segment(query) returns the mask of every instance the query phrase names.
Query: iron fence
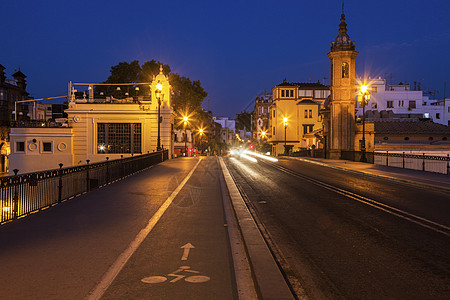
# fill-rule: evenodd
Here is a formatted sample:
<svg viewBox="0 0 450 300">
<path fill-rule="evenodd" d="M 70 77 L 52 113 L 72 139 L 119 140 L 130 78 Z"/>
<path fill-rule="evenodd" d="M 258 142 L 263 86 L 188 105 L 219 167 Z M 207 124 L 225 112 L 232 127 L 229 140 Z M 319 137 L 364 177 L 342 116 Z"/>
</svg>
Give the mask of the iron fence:
<svg viewBox="0 0 450 300">
<path fill-rule="evenodd" d="M 416 154 L 396 153 L 391 153 L 387 152 L 366 152 L 366 157 L 367 163 L 403 168 L 412 169 L 445 174 L 450 174 L 450 155 L 443 156 L 435 155 L 425 155 L 425 153 L 420 155 Z M 306 156 L 320 158 L 325 158 L 330 156 L 321 149 L 317 150 L 302 150 L 292 153 L 291 156 Z M 341 151 L 340 159 L 354 161 L 361 161 L 361 151 Z"/>
<path fill-rule="evenodd" d="M 374 152 L 375 158 L 374 164 L 376 164 L 396 167 L 419 170 L 439 173 L 446 174 L 450 174 L 450 156 L 448 153 L 446 156 L 426 155 L 424 153 L 420 155 L 418 154 L 405 154 L 405 152 L 401 153 L 389 153 L 389 151 L 384 152 Z"/>
<path fill-rule="evenodd" d="M 43 209 L 92 190 L 123 178 L 168 159 L 168 150 L 164 150 L 147 154 L 112 160 L 111 160 L 90 164 L 89 159 L 85 165 L 64 168 L 61 163 L 59 169 L 17 175 L 19 170 L 14 170 L 16 175 L 0 178 L 0 224 L 4 223 Z"/>
</svg>

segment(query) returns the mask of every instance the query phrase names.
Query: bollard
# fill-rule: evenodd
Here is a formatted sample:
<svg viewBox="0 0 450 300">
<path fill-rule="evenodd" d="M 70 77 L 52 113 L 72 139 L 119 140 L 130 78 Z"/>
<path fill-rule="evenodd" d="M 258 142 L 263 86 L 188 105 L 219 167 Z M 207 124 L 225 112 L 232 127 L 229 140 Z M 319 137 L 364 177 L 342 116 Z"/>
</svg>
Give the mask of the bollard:
<svg viewBox="0 0 450 300">
<path fill-rule="evenodd" d="M 405 152 L 403 152 L 402 159 L 402 167 L 405 168 Z"/>
<path fill-rule="evenodd" d="M 59 188 L 58 197 L 58 202 L 59 204 L 62 200 L 62 171 L 63 163 L 60 163 L 59 166 L 60 167 L 59 172 L 59 181 L 58 190 Z"/>
<path fill-rule="evenodd" d="M 18 196 L 17 185 L 19 180 L 17 179 L 19 178 L 15 178 L 16 184 L 15 184 L 13 200 L 13 218 L 16 219 L 18 218 Z M 15 176 L 17 175 L 19 171 L 18 169 L 14 169 L 13 171 Z"/>
<path fill-rule="evenodd" d="M 386 166 L 389 166 L 388 159 L 388 151 L 386 151 Z"/>
<path fill-rule="evenodd" d="M 86 191 L 89 192 L 90 190 L 90 185 L 89 170 L 90 166 L 89 165 L 90 160 L 86 160 L 87 164 L 86 182 L 87 186 Z"/>
</svg>

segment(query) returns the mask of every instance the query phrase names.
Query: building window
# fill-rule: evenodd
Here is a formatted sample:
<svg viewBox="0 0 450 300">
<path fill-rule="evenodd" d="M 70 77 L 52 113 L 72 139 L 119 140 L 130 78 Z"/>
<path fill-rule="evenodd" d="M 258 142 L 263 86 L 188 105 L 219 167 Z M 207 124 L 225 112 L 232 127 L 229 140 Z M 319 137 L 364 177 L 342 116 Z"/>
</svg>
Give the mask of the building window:
<svg viewBox="0 0 450 300">
<path fill-rule="evenodd" d="M 290 91 L 290 97 L 294 97 L 294 93 L 293 92 L 295 91 L 291 90 Z"/>
<path fill-rule="evenodd" d="M 97 130 L 98 133 L 97 138 L 97 153 L 141 153 L 141 123 L 97 123 Z"/>
<path fill-rule="evenodd" d="M 393 101 L 387 101 L 387 108 L 393 108 L 394 106 L 393 105 Z"/>
<path fill-rule="evenodd" d="M 404 100 L 399 100 L 399 107 L 404 107 Z"/>
<path fill-rule="evenodd" d="M 377 87 L 373 87 L 371 88 L 372 92 L 373 93 L 377 93 Z"/>
<path fill-rule="evenodd" d="M 285 90 L 281 90 L 281 97 L 285 97 Z"/>
<path fill-rule="evenodd" d="M 309 110 L 309 118 L 312 118 L 312 110 Z"/>
<path fill-rule="evenodd" d="M 271 134 L 275 135 L 275 127 L 273 127 L 273 133 Z"/>
<path fill-rule="evenodd" d="M 308 110 L 305 109 L 304 112 L 304 118 L 308 118 Z"/>
<path fill-rule="evenodd" d="M 440 119 L 440 113 L 436 113 L 436 119 Z"/>
<path fill-rule="evenodd" d="M 306 134 L 313 131 L 313 129 L 314 125 L 304 124 L 303 127 L 303 134 Z"/>
<path fill-rule="evenodd" d="M 277 114 L 275 112 L 277 111 L 273 110 L 273 118 L 275 118 L 275 114 Z"/>
<path fill-rule="evenodd" d="M 347 62 L 343 62 L 342 65 L 342 78 L 349 78 L 349 64 Z"/>
<path fill-rule="evenodd" d="M 430 114 L 428 113 L 424 113 L 424 118 L 430 118 Z"/>
<path fill-rule="evenodd" d="M 415 109 L 416 107 L 416 101 L 409 101 L 409 109 Z"/>
<path fill-rule="evenodd" d="M 52 152 L 52 142 L 42 142 L 42 152 Z"/>
<path fill-rule="evenodd" d="M 377 107 L 377 103 L 376 102 L 372 102 L 371 105 L 372 109 L 376 109 Z"/>
<path fill-rule="evenodd" d="M 25 152 L 25 142 L 21 141 L 22 142 L 16 142 L 16 152 Z"/>
</svg>

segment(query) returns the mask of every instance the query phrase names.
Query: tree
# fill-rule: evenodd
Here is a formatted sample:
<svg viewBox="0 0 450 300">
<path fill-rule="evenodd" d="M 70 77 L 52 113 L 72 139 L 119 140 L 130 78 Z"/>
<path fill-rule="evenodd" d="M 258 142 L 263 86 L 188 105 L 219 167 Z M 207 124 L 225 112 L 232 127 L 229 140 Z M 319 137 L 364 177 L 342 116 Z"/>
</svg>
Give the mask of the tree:
<svg viewBox="0 0 450 300">
<path fill-rule="evenodd" d="M 191 120 L 191 124 L 198 128 L 203 122 L 206 123 L 207 117 L 205 113 L 201 108 L 202 103 L 208 94 L 201 85 L 200 79 L 192 82 L 190 78 L 182 76 L 176 73 L 172 73 L 170 66 L 155 60 L 147 61 L 141 65 L 137 59 L 129 63 L 127 62 L 120 62 L 116 65 L 111 67 L 110 71 L 110 75 L 104 83 L 134 83 L 151 82 L 153 77 L 160 73 L 160 65 L 163 65 L 163 73 L 169 77 L 169 81 L 172 87 L 173 92 L 172 97 L 175 112 L 181 117 L 185 115 L 189 116 Z M 126 88 L 120 90 L 113 86 L 98 86 L 95 90 L 96 94 L 102 92 L 106 96 L 112 96 L 116 98 L 124 98 L 127 91 L 129 96 L 136 95 L 145 96 L 150 94 L 149 87 L 145 86 L 141 87 L 137 90 Z M 177 122 L 175 127 L 182 128 L 182 122 Z"/>
</svg>

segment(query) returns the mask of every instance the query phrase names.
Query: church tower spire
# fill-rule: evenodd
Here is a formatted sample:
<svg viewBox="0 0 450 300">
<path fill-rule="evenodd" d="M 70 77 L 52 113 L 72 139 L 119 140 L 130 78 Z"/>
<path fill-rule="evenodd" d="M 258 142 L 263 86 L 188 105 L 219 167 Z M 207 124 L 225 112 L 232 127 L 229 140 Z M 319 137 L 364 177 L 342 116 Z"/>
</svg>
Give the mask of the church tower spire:
<svg viewBox="0 0 450 300">
<path fill-rule="evenodd" d="M 330 87 L 331 91 L 330 106 L 330 121 L 327 135 L 329 136 L 327 148 L 330 150 L 330 158 L 340 158 L 342 151 L 354 151 L 355 127 L 355 60 L 358 54 L 355 50 L 355 44 L 350 38 L 347 32 L 347 26 L 344 11 L 342 11 L 341 18 L 339 26 L 338 35 L 331 43 L 331 48 L 328 54 L 331 65 L 331 76 Z"/>
</svg>

